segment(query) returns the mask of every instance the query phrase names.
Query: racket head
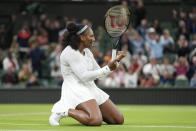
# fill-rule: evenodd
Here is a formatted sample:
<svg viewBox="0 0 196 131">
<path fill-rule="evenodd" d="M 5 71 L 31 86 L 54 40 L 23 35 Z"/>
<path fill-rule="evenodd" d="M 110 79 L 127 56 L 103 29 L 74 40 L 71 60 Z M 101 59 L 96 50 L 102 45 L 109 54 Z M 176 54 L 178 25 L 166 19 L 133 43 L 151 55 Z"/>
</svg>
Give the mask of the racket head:
<svg viewBox="0 0 196 131">
<path fill-rule="evenodd" d="M 119 37 L 128 29 L 130 22 L 130 11 L 127 7 L 120 5 L 119 5 L 111 7 L 106 13 L 105 16 L 105 28 L 110 37 L 116 38 L 114 37 Z"/>
</svg>

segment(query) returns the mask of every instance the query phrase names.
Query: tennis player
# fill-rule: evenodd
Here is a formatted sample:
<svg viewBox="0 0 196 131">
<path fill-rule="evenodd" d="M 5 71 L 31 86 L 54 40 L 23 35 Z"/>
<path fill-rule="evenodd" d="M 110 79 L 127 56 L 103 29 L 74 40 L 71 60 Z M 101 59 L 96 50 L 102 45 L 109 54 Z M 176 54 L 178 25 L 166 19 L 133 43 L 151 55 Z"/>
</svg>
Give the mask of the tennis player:
<svg viewBox="0 0 196 131">
<path fill-rule="evenodd" d="M 75 119 L 81 123 L 85 125 L 92 126 L 100 126 L 104 120 L 107 124 L 123 124 L 124 120 L 122 113 L 121 113 L 109 98 L 109 95 L 104 92 L 95 85 L 94 80 L 105 76 L 109 74 L 117 68 L 117 63 L 125 56 L 125 52 L 119 52 L 116 58 L 105 66 L 101 68 L 99 66 L 96 62 L 91 51 L 89 50 L 92 46 L 95 39 L 92 29 L 86 25 L 79 25 L 72 23 L 70 23 L 67 28 L 68 32 L 65 32 L 64 37 L 63 43 L 65 47 L 60 56 L 61 70 L 63 77 L 64 81 L 62 85 L 61 97 L 59 101 L 55 103 L 52 109 L 52 113 L 49 119 L 50 124 L 53 126 L 59 126 L 59 123 L 62 118 L 69 116 Z"/>
</svg>

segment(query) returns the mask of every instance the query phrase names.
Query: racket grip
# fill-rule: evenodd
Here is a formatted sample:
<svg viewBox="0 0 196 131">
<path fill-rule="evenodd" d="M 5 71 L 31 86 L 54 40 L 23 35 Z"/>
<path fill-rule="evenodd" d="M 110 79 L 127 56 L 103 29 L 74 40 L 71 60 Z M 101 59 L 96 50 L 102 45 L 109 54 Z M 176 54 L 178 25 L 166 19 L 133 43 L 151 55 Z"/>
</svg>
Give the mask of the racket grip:
<svg viewBox="0 0 196 131">
<path fill-rule="evenodd" d="M 112 59 L 113 61 L 116 57 L 117 51 L 116 49 L 112 49 Z"/>
</svg>

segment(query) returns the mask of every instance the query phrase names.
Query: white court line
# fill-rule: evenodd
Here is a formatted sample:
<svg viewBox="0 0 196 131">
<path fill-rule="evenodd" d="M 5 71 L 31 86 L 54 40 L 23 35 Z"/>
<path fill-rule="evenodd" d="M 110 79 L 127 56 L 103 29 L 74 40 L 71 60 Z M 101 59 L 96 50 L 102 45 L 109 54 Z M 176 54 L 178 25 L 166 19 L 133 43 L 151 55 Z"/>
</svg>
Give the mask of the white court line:
<svg viewBox="0 0 196 131">
<path fill-rule="evenodd" d="M 9 130 L 5 129 L 1 130 L 0 128 L 0 131 L 55 131 L 53 130 L 22 130 L 24 129 L 18 130 Z"/>
<path fill-rule="evenodd" d="M 51 113 L 49 112 L 34 112 L 30 113 L 14 113 L 4 114 L 0 114 L 0 116 L 27 116 L 40 115 L 47 115 Z"/>
<path fill-rule="evenodd" d="M 156 111 L 161 112 L 163 111 L 160 111 L 160 107 L 159 109 L 153 108 L 155 109 L 143 109 L 133 108 L 123 107 L 119 107 L 120 110 L 125 111 L 150 111 L 148 110 L 152 111 Z M 169 110 L 168 111 L 172 112 L 170 111 L 176 112 L 176 111 L 180 112 L 185 110 L 190 111 L 194 111 L 192 112 L 196 111 L 196 109 L 183 109 L 177 108 L 179 109 Z"/>
<path fill-rule="evenodd" d="M 196 126 L 179 126 L 165 125 L 156 126 L 154 125 L 101 125 L 107 127 L 112 127 L 117 128 L 115 127 L 130 128 L 186 128 L 184 129 L 191 128 L 196 129 Z M 6 125 L 21 126 L 49 126 L 49 124 L 25 124 L 11 123 L 0 123 L 0 125 Z M 66 127 L 66 124 L 65 125 Z"/>
<path fill-rule="evenodd" d="M 172 126 L 166 125 L 158 126 L 154 126 L 140 125 L 102 125 L 103 126 L 108 127 L 106 126 L 111 127 L 122 127 L 123 126 L 123 129 L 125 127 L 126 128 L 130 127 L 131 129 L 131 127 L 136 128 L 147 128 L 145 127 L 150 128 L 196 128 L 196 126 Z"/>
<path fill-rule="evenodd" d="M 0 125 L 8 125 L 21 126 L 47 126 L 45 125 L 49 126 L 49 124 L 30 124 L 16 123 L 0 123 Z"/>
</svg>

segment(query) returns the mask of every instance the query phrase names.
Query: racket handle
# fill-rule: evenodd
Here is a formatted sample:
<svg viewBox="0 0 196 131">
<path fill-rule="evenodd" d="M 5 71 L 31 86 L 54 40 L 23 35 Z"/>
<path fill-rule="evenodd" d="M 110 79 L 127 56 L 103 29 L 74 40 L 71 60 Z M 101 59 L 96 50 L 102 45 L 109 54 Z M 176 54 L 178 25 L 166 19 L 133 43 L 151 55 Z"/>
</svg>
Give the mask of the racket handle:
<svg viewBox="0 0 196 131">
<path fill-rule="evenodd" d="M 113 61 L 116 57 L 117 51 L 116 49 L 112 49 L 112 59 Z"/>
</svg>

